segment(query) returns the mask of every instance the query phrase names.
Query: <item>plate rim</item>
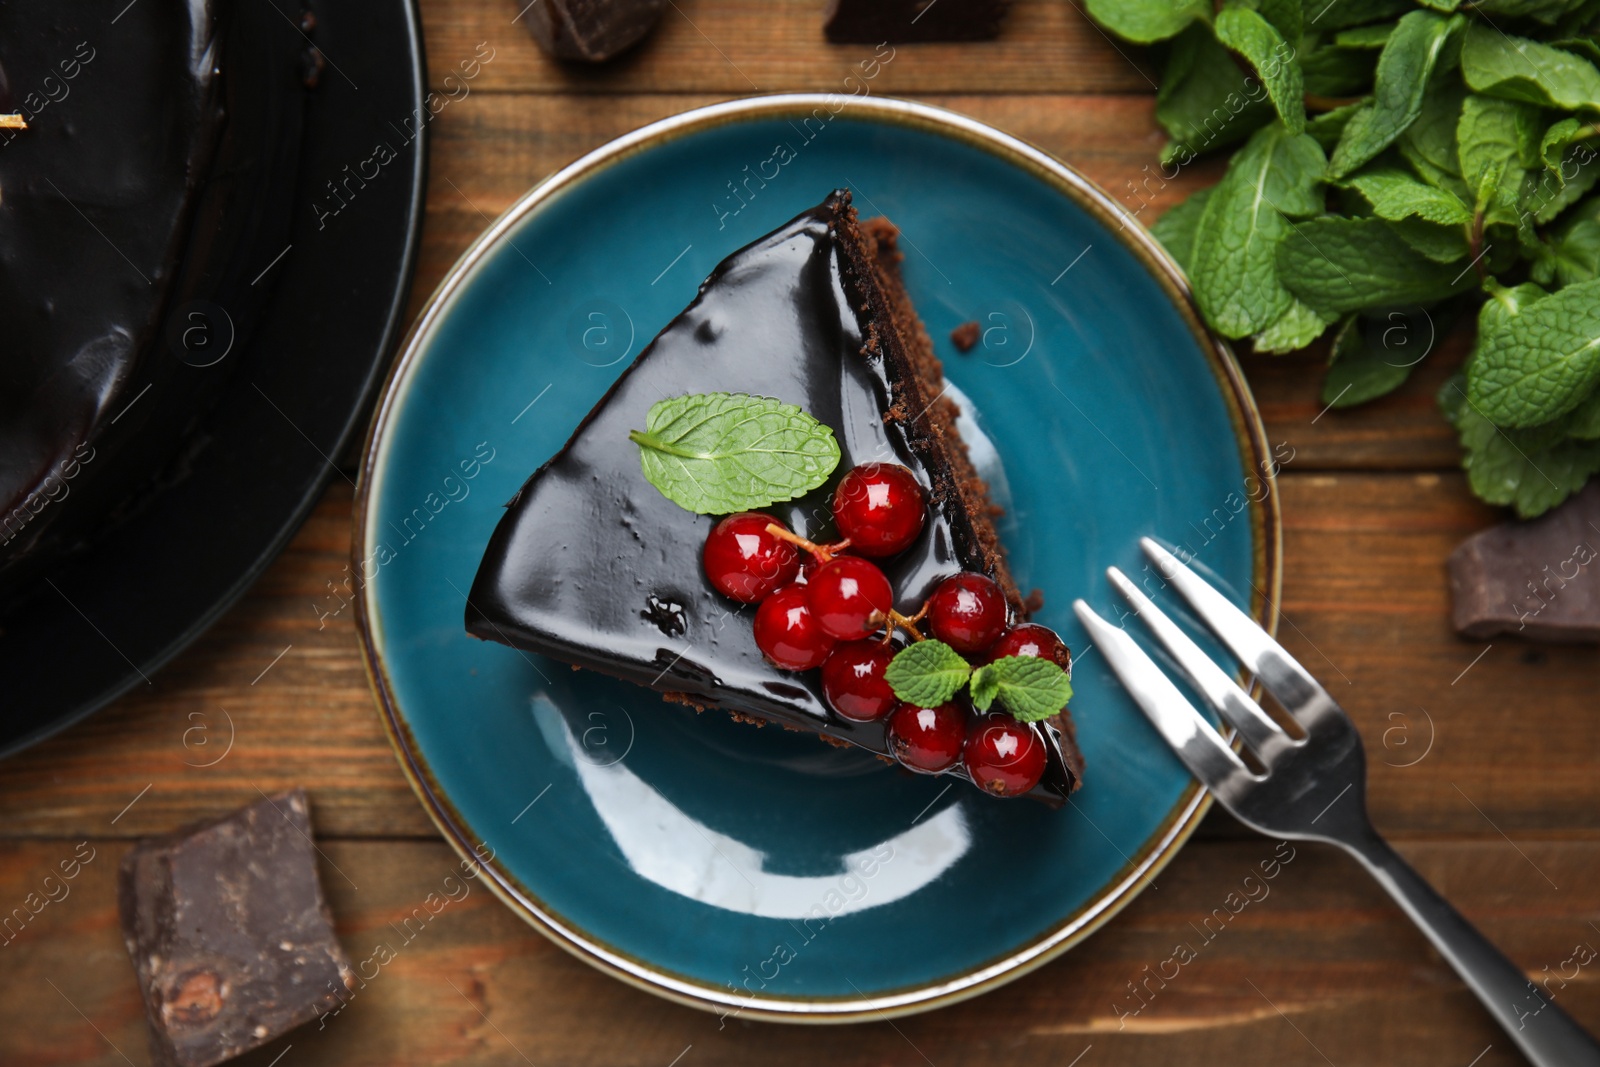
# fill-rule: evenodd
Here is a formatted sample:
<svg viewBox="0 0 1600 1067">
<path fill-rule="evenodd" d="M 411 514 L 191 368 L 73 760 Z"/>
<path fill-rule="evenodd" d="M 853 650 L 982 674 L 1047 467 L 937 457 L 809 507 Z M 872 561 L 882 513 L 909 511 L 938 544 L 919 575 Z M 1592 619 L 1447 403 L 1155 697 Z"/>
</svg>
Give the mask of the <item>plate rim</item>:
<svg viewBox="0 0 1600 1067">
<path fill-rule="evenodd" d="M 944 134 L 1026 171 L 1075 203 L 1109 230 L 1165 290 L 1206 355 L 1228 409 L 1245 474 L 1259 478 L 1267 490 L 1250 508 L 1252 541 L 1252 615 L 1271 633 L 1276 633 L 1282 580 L 1282 522 L 1275 467 L 1258 407 L 1229 345 L 1206 328 L 1182 269 L 1133 216 L 1083 174 L 1037 146 L 966 115 L 937 106 L 888 97 L 858 97 L 835 93 L 784 93 L 748 97 L 692 109 L 655 121 L 611 140 L 540 180 L 474 239 L 434 289 L 409 330 L 386 379 L 364 445 L 355 499 L 350 557 L 357 567 L 365 557 L 372 519 L 369 505 L 385 466 L 387 433 L 439 322 L 476 267 L 505 234 L 562 191 L 609 166 L 672 139 L 729 124 L 792 116 L 821 107 L 833 115 Z M 572 955 L 633 986 L 702 1011 L 774 1021 L 834 1024 L 896 1017 L 929 1010 L 982 994 L 1038 968 L 1086 939 L 1129 904 L 1180 850 L 1211 805 L 1211 795 L 1192 781 L 1142 848 L 1081 907 L 1032 941 L 953 976 L 864 997 L 742 995 L 661 968 L 602 941 L 547 907 L 495 859 L 474 848 L 468 822 L 457 812 L 428 766 L 405 721 L 379 651 L 384 641 L 372 582 L 366 582 L 354 607 L 364 667 L 386 732 L 402 770 L 437 829 L 463 861 L 489 875 L 484 884 L 515 913 Z"/>
</svg>

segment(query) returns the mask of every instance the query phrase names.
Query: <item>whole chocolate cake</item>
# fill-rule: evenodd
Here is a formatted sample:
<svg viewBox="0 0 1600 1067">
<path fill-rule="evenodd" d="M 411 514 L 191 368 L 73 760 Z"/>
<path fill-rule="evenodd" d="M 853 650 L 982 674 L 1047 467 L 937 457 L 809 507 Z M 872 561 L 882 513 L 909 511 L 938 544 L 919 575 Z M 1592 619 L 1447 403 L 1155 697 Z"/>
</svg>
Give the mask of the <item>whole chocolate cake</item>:
<svg viewBox="0 0 1600 1067">
<path fill-rule="evenodd" d="M 257 318 L 272 289 L 264 270 L 287 249 L 303 118 L 316 65 L 312 21 L 297 3 L 152 0 L 110 5 L 87 0 L 0 3 L 0 112 L 12 116 L 0 133 L 0 458 L 0 593 L 7 592 L 183 474 L 185 458 L 204 445 L 204 415 L 233 368 L 226 355 Z"/>
</svg>

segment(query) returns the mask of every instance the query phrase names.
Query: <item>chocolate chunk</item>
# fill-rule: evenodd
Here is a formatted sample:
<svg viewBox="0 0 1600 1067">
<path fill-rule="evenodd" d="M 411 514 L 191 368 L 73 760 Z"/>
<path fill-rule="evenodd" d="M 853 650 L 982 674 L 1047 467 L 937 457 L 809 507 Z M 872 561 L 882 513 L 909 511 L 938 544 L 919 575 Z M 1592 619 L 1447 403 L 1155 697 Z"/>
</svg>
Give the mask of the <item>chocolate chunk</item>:
<svg viewBox="0 0 1600 1067">
<path fill-rule="evenodd" d="M 539 0 L 527 9 L 526 21 L 537 42 L 548 53 L 556 58 L 599 63 L 609 60 L 630 48 L 646 36 L 659 20 L 665 0 Z"/>
<path fill-rule="evenodd" d="M 964 353 L 970 352 L 976 345 L 980 339 L 981 327 L 977 321 L 968 321 L 957 326 L 950 332 L 950 338 L 953 344 L 959 352 Z"/>
<path fill-rule="evenodd" d="M 124 939 L 137 972 L 150 1025 L 153 1060 L 171 1067 L 210 1067 L 256 1047 L 340 1005 L 356 979 L 335 936 L 318 879 L 306 793 L 299 789 L 267 799 L 185 833 L 140 842 L 121 863 L 118 892 Z"/>
<path fill-rule="evenodd" d="M 1010 0 L 831 0 L 824 23 L 827 40 L 837 43 L 899 43 L 988 40 L 997 37 Z"/>
<path fill-rule="evenodd" d="M 1512 633 L 1534 640 L 1564 643 L 1600 642 L 1600 567 L 1594 564 L 1600 553 L 1600 484 L 1598 480 L 1557 508 L 1532 521 L 1511 521 L 1477 533 L 1457 547 L 1449 559 L 1454 627 L 1465 636 L 1481 639 L 1498 633 Z"/>
</svg>

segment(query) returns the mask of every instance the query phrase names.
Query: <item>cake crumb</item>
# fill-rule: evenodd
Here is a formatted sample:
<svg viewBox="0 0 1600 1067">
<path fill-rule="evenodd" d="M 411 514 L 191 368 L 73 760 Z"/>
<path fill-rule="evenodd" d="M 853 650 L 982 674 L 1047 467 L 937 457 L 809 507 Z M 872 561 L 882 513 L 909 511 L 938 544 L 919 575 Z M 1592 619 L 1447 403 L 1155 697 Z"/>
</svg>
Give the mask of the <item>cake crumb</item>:
<svg viewBox="0 0 1600 1067">
<path fill-rule="evenodd" d="M 951 331 L 950 340 L 958 351 L 964 354 L 970 352 L 976 345 L 980 338 L 980 324 L 974 320 L 960 324 Z"/>
<path fill-rule="evenodd" d="M 1024 613 L 1029 616 L 1037 613 L 1043 608 L 1045 600 L 1044 595 L 1040 589 L 1034 588 L 1023 601 Z"/>
</svg>

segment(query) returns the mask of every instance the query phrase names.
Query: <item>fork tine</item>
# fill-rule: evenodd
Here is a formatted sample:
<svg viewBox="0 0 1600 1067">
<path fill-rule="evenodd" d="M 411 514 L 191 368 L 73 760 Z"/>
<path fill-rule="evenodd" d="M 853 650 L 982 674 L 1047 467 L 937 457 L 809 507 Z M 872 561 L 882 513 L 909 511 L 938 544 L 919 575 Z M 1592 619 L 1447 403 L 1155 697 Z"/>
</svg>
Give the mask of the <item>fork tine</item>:
<svg viewBox="0 0 1600 1067">
<path fill-rule="evenodd" d="M 1337 706 L 1325 689 L 1257 623 L 1169 551 L 1150 538 L 1144 537 L 1139 541 L 1145 552 L 1158 567 L 1162 576 L 1174 585 L 1200 616 L 1289 713 L 1304 723 L 1319 712 Z"/>
<path fill-rule="evenodd" d="M 1237 728 L 1246 743 L 1265 759 L 1274 751 L 1293 742 L 1287 733 L 1275 722 L 1207 655 L 1118 568 L 1109 567 L 1107 573 L 1112 583 L 1127 600 L 1199 690 L 1207 702 L 1225 720 Z"/>
<path fill-rule="evenodd" d="M 1109 624 L 1080 599 L 1074 602 L 1074 611 L 1087 630 L 1095 647 L 1101 650 L 1122 683 L 1172 749 L 1201 783 L 1214 792 L 1242 778 L 1253 778 L 1248 768 L 1158 667 L 1123 630 Z"/>
</svg>

